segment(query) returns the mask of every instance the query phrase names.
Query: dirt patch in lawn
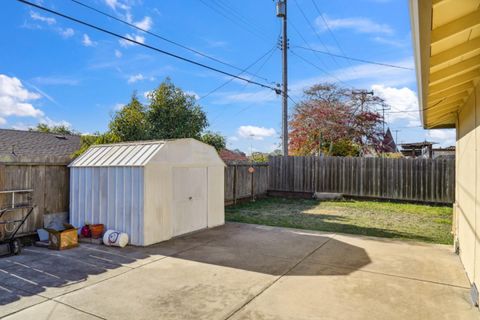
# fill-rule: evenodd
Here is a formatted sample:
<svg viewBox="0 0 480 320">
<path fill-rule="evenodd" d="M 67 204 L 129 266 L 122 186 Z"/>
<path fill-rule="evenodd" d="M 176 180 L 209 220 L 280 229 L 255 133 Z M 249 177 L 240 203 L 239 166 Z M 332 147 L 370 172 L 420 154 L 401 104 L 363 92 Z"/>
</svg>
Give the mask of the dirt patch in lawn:
<svg viewBox="0 0 480 320">
<path fill-rule="evenodd" d="M 348 233 L 391 238 L 410 239 L 443 244 L 451 244 L 453 240 L 451 233 L 452 208 L 447 206 L 433 206 L 414 204 L 368 201 L 322 201 L 298 199 L 267 198 L 253 202 L 245 203 L 226 208 L 226 220 L 231 221 L 286 227 L 333 232 Z"/>
</svg>

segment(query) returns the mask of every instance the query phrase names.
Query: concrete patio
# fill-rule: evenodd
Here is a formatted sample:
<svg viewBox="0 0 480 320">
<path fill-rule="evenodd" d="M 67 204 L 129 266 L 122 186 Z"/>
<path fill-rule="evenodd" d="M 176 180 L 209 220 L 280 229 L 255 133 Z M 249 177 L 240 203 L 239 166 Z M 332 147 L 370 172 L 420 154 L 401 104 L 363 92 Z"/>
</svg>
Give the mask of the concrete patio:
<svg viewBox="0 0 480 320">
<path fill-rule="evenodd" d="M 60 252 L 28 246 L 20 256 L 0 259 L 0 317 L 11 319 L 293 319 L 480 319 L 479 313 L 469 302 L 469 284 L 459 260 L 449 246 L 390 240 L 386 239 L 229 223 L 222 227 L 208 230 L 145 248 L 129 247 L 122 249 L 82 244 L 79 248 Z"/>
</svg>

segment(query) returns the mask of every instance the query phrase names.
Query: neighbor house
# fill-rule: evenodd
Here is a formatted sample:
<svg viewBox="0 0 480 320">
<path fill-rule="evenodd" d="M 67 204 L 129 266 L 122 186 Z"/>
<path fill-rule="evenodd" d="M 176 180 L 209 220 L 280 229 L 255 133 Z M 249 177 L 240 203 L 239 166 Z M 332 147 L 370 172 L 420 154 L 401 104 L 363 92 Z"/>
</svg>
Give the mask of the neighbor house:
<svg viewBox="0 0 480 320">
<path fill-rule="evenodd" d="M 69 157 L 80 148 L 81 141 L 79 135 L 64 135 L 51 133 L 47 133 L 35 131 L 27 131 L 7 129 L 0 129 L 0 157 L 37 157 L 41 156 L 56 157 Z"/>
<path fill-rule="evenodd" d="M 438 143 L 434 142 L 424 141 L 422 142 L 404 143 L 400 144 L 401 148 L 401 152 L 405 157 L 409 157 L 414 158 L 418 157 L 433 158 L 433 145 Z"/>
<path fill-rule="evenodd" d="M 456 128 L 456 198 L 454 208 L 454 224 L 455 244 L 472 286 L 472 291 L 475 302 L 478 303 L 477 289 L 480 284 L 480 88 L 480 0 L 410 0 L 411 20 L 415 54 L 420 112 L 423 125 L 425 129 L 446 128 Z"/>
<path fill-rule="evenodd" d="M 38 228 L 49 226 L 52 221 L 64 221 L 68 220 L 69 172 L 67 166 L 72 160 L 72 154 L 80 148 L 80 135 L 63 135 L 33 131 L 26 131 L 6 129 L 0 129 L 0 191 L 11 190 L 33 190 L 32 199 L 35 208 L 32 215 L 24 224 L 20 230 L 20 234 L 31 234 Z M 2 220 L 12 220 L 22 217 L 24 212 L 19 211 L 4 215 Z M 6 194 L 0 194 L 0 207 L 9 201 Z M 5 225 L 0 225 L 0 234 L 5 231 Z M 17 201 L 21 201 L 22 197 L 16 196 Z"/>
<path fill-rule="evenodd" d="M 219 155 L 221 159 L 225 162 L 244 162 L 249 160 L 245 153 L 242 152 L 238 150 L 233 151 L 228 149 L 223 149 L 219 151 Z"/>
</svg>

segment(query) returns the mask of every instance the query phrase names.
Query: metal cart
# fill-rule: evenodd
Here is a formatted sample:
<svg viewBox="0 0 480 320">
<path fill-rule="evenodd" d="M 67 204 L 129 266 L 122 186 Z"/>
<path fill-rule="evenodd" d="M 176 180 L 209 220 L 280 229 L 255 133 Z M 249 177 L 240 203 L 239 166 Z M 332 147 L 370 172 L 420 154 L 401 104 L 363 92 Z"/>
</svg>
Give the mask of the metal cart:
<svg viewBox="0 0 480 320">
<path fill-rule="evenodd" d="M 16 235 L 22 226 L 32 213 L 35 206 L 31 203 L 32 199 L 31 194 L 34 191 L 31 189 L 25 189 L 21 190 L 16 190 L 0 191 L 1 194 L 11 195 L 11 204 L 0 209 L 0 225 L 5 231 L 5 236 L 0 241 L 0 256 L 17 255 L 21 252 L 21 244 L 19 240 L 15 238 Z M 10 212 L 18 211 L 21 210 L 28 210 L 26 215 L 22 219 L 6 220 L 2 221 L 2 217 Z M 16 195 L 23 195 L 28 194 L 26 202 L 16 203 Z M 9 231 L 7 226 L 13 225 L 11 230 Z M 6 233 L 10 233 L 7 237 Z"/>
</svg>

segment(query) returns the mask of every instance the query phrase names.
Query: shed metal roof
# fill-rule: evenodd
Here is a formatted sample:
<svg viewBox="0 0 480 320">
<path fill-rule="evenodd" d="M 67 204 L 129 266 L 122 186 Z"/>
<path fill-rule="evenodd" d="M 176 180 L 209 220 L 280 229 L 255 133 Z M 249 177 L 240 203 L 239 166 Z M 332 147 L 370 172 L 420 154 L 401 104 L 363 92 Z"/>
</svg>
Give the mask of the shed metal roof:
<svg viewBox="0 0 480 320">
<path fill-rule="evenodd" d="M 103 145 L 95 145 L 89 148 L 86 152 L 71 163 L 68 167 L 100 167 L 123 166 L 145 166 L 151 158 L 160 150 L 165 143 L 165 141 L 152 141 L 150 142 L 138 142 Z"/>
</svg>

